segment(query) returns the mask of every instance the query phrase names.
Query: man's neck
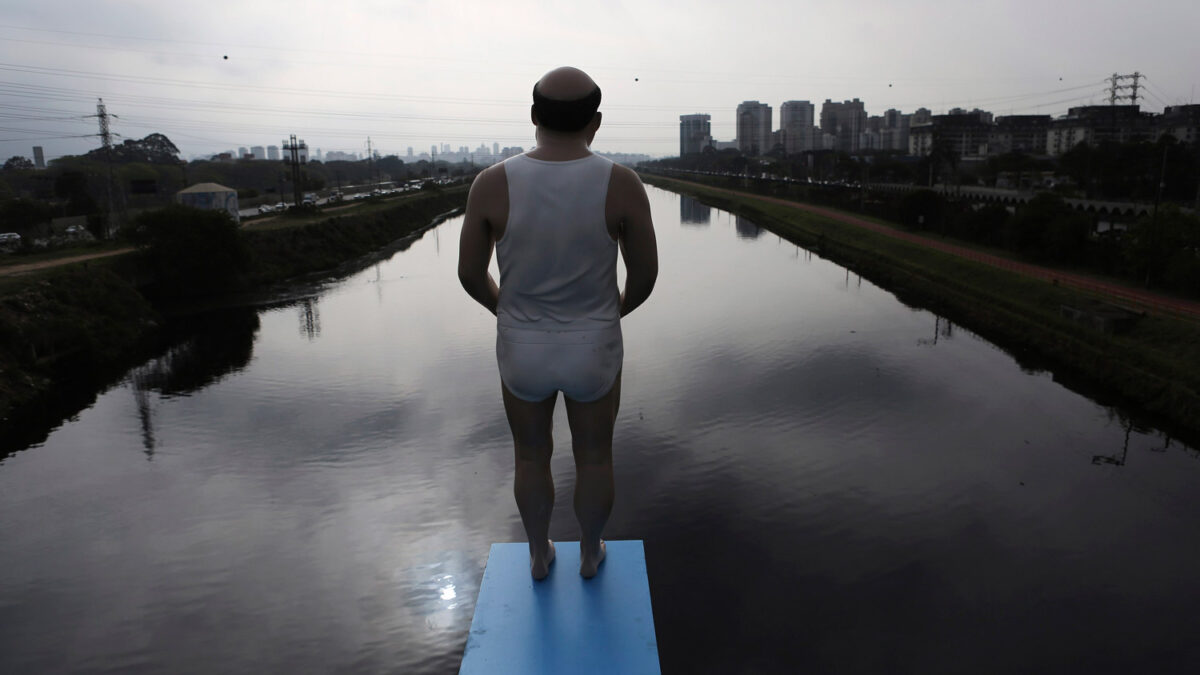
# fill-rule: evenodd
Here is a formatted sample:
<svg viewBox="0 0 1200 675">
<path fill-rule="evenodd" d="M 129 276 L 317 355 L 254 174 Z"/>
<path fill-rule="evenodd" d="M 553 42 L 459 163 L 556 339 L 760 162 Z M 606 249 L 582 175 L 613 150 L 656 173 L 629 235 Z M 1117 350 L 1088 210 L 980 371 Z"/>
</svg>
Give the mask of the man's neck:
<svg viewBox="0 0 1200 675">
<path fill-rule="evenodd" d="M 587 137 L 576 134 L 561 134 L 545 131 L 539 128 L 535 133 L 536 147 L 527 153 L 530 158 L 548 161 L 567 161 L 582 158 L 591 154 Z"/>
</svg>

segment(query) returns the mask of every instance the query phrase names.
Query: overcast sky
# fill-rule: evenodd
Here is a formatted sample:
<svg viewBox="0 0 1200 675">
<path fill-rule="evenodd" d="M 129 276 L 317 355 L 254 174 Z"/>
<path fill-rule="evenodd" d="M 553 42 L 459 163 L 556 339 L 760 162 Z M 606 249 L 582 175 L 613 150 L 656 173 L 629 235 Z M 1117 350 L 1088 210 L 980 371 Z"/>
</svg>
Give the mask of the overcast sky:
<svg viewBox="0 0 1200 675">
<path fill-rule="evenodd" d="M 1197 101 L 1200 78 L 1200 2 L 1184 0 L 884 1 L 638 0 L 633 2 L 349 0 L 342 2 L 252 0 L 192 2 L 0 0 L 0 157 L 32 156 L 31 145 L 43 145 L 48 158 L 85 151 L 99 145 L 96 134 L 95 99 L 103 96 L 121 139 L 163 132 L 188 156 L 256 145 L 272 145 L 294 133 L 312 148 L 364 153 L 368 137 L 383 154 L 429 151 L 430 144 L 533 146 L 528 110 L 531 85 L 546 70 L 566 63 L 590 72 L 603 89 L 604 126 L 592 147 L 601 151 L 677 155 L 679 114 L 709 113 L 718 140 L 733 140 L 735 107 L 744 99 L 771 104 L 777 128 L 780 104 L 787 100 L 822 101 L 861 98 L 869 114 L 926 107 L 939 114 L 953 107 L 979 107 L 997 114 L 1064 114 L 1070 105 L 1107 103 L 1107 76 L 1141 72 L 1144 111 Z"/>
</svg>

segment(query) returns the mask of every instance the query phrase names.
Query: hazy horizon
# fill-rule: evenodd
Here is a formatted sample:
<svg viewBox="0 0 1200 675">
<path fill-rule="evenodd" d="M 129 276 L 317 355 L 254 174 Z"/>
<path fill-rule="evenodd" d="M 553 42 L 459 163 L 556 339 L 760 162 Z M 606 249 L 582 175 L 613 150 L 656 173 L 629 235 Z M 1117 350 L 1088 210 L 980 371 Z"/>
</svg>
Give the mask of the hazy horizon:
<svg viewBox="0 0 1200 675">
<path fill-rule="evenodd" d="M 1189 34 L 1200 21 L 1200 4 L 1179 2 L 1017 2 L 956 6 L 926 0 L 899 7 L 886 3 L 697 2 L 681 8 L 665 2 L 604 4 L 518 2 L 505 4 L 352 2 L 337 6 L 312 2 L 233 3 L 219 0 L 197 9 L 146 2 L 47 2 L 5 9 L 0 16 L 0 157 L 32 156 L 32 145 L 42 145 L 47 159 L 97 148 L 96 98 L 105 99 L 118 142 L 156 132 L 167 135 L 186 157 L 245 147 L 276 145 L 293 133 L 320 150 L 365 153 L 367 137 L 382 155 L 429 152 L 430 146 L 533 146 L 533 129 L 528 120 L 529 90 L 540 74 L 560 64 L 576 65 L 590 72 L 604 90 L 604 124 L 593 146 L 598 151 L 670 156 L 678 153 L 678 115 L 707 112 L 715 139 L 733 140 L 735 106 L 748 99 L 770 104 L 778 128 L 780 104 L 787 100 L 834 101 L 859 98 L 873 116 L 888 110 L 982 108 L 998 115 L 1032 113 L 1062 115 L 1070 106 L 1108 103 L 1105 77 L 1142 72 L 1139 106 L 1150 111 L 1195 101 L 1200 47 Z"/>
</svg>

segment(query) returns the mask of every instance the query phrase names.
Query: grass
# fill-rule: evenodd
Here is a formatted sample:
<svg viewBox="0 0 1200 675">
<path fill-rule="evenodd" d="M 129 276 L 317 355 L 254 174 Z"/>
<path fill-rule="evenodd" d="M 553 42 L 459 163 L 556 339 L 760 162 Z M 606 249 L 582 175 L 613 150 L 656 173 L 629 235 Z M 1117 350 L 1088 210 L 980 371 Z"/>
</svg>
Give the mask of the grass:
<svg viewBox="0 0 1200 675">
<path fill-rule="evenodd" d="M 1147 315 L 1124 334 L 1107 334 L 1061 317 L 1060 307 L 1093 295 L 1000 269 L 793 208 L 656 176 L 644 176 L 645 182 L 696 197 L 707 204 L 747 217 L 774 233 L 848 267 L 895 293 L 902 301 L 940 313 L 1007 349 L 1026 367 L 1051 369 L 1059 378 L 1102 402 L 1132 406 L 1143 411 L 1146 423 L 1171 428 L 1176 434 L 1200 439 L 1200 322 L 1188 317 Z"/>
</svg>

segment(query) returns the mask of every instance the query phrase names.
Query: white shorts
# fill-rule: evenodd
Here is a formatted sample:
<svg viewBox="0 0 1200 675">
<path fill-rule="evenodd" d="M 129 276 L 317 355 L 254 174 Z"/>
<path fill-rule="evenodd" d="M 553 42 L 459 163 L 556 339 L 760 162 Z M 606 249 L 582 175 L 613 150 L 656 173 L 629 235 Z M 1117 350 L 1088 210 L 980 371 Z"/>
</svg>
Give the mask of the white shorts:
<svg viewBox="0 0 1200 675">
<path fill-rule="evenodd" d="M 502 382 L 517 398 L 531 402 L 542 401 L 559 391 L 574 401 L 587 402 L 598 400 L 609 392 L 623 365 L 623 341 L 619 322 L 614 322 L 611 327 L 595 330 L 575 330 L 553 331 L 499 326 L 496 345 L 497 358 Z"/>
</svg>

